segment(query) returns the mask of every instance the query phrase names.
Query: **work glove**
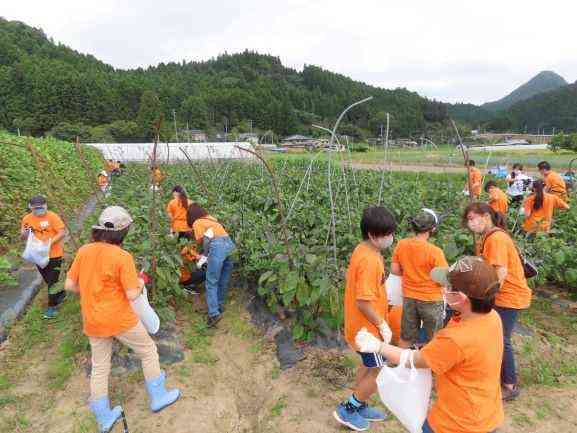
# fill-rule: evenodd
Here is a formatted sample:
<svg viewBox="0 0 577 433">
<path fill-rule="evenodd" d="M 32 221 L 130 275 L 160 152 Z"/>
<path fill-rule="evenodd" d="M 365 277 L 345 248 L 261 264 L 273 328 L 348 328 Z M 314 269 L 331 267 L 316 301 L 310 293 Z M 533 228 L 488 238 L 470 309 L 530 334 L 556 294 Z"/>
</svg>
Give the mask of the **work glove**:
<svg viewBox="0 0 577 433">
<path fill-rule="evenodd" d="M 389 344 L 392 338 L 392 332 L 386 321 L 383 320 L 379 326 L 379 331 L 383 339 L 384 343 Z"/>
<path fill-rule="evenodd" d="M 198 269 L 200 269 L 206 264 L 208 259 L 207 256 L 203 255 L 201 255 L 197 261 L 196 265 Z"/>
<path fill-rule="evenodd" d="M 382 347 L 384 343 L 372 334 L 368 332 L 366 328 L 362 328 L 357 334 L 355 338 L 356 344 L 360 352 L 365 353 L 380 353 Z"/>
</svg>

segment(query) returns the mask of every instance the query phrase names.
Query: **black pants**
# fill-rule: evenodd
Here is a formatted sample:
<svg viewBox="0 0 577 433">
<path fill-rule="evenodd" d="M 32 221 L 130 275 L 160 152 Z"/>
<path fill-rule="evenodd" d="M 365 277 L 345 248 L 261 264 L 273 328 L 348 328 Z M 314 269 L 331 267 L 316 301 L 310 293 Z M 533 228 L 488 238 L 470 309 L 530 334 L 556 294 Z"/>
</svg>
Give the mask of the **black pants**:
<svg viewBox="0 0 577 433">
<path fill-rule="evenodd" d="M 63 261 L 63 257 L 51 258 L 45 268 L 37 268 L 48 287 L 48 307 L 54 307 L 61 303 L 65 299 L 65 294 L 64 289 L 58 292 L 53 294 L 50 293 L 50 288 L 58 282 Z"/>
<path fill-rule="evenodd" d="M 180 283 L 183 286 L 193 286 L 198 285 L 204 282 L 206 278 L 206 272 L 203 268 L 202 270 L 196 270 L 192 272 L 191 271 L 191 275 L 189 279 L 185 281 Z"/>
<path fill-rule="evenodd" d="M 177 232 L 177 240 L 183 239 L 193 239 L 192 234 L 193 233 L 189 231 L 187 232 Z"/>
</svg>

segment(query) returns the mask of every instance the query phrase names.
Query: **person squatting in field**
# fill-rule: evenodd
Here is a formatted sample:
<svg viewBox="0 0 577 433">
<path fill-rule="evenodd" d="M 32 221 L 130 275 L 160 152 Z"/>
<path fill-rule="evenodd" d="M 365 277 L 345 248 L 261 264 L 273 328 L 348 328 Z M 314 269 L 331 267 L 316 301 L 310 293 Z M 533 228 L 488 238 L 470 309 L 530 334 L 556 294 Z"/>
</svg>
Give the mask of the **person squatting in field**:
<svg viewBox="0 0 577 433">
<path fill-rule="evenodd" d="M 541 161 L 537 166 L 540 173 L 545 184 L 545 192 L 551 194 L 558 196 L 562 200 L 565 202 L 568 202 L 567 187 L 564 180 L 561 175 L 556 172 L 552 170 L 550 164 L 546 161 Z"/>
<path fill-rule="evenodd" d="M 88 337 L 91 349 L 92 370 L 90 380 L 90 395 L 89 406 L 96 419 L 101 433 L 109 432 L 122 413 L 122 409 L 119 405 L 111 409 L 108 394 L 108 382 L 111 366 L 112 344 L 115 339 L 132 349 L 141 360 L 151 411 L 157 412 L 175 402 L 180 396 L 179 389 L 165 390 L 166 375 L 160 368 L 157 347 L 133 309 L 130 302 L 140 296 L 145 283 L 137 275 L 135 263 L 132 255 L 121 247 L 133 221 L 126 210 L 118 206 L 110 206 L 103 210 L 98 220 L 98 225 L 92 227 L 92 241 L 79 249 L 67 275 L 64 289 L 79 294 L 84 334 Z"/>
<path fill-rule="evenodd" d="M 49 258 L 48 264 L 43 268 L 36 266 L 47 286 L 48 292 L 48 305 L 43 314 L 44 319 L 52 319 L 56 317 L 57 313 L 57 307 L 64 301 L 66 294 L 62 289 L 55 293 L 51 293 L 51 289 L 56 285 L 59 280 L 61 268 L 62 268 L 64 252 L 63 247 L 66 232 L 64 223 L 59 215 L 49 210 L 47 202 L 43 196 L 38 195 L 31 198 L 28 204 L 29 213 L 22 218 L 21 225 L 21 238 L 25 240 L 32 235 L 44 243 L 50 243 Z"/>
<path fill-rule="evenodd" d="M 364 210 L 360 224 L 362 239 L 353 251 L 347 271 L 344 301 L 344 315 L 345 339 L 351 348 L 358 353 L 363 364 L 358 368 L 353 392 L 349 398 L 338 405 L 333 415 L 338 422 L 354 430 L 361 431 L 369 428 L 369 422 L 380 422 L 386 419 L 386 415 L 366 403 L 376 391 L 376 378 L 385 361 L 380 353 L 360 349 L 355 342 L 355 335 L 363 327 L 379 342 L 389 342 L 393 336 L 387 321 L 388 317 L 388 304 L 384 286 L 384 262 L 381 252 L 393 245 L 393 235 L 397 226 L 393 216 L 385 207 L 373 206 Z"/>
<path fill-rule="evenodd" d="M 409 221 L 415 236 L 403 239 L 398 242 L 392 255 L 391 273 L 402 278 L 403 303 L 401 325 L 401 339 L 398 346 L 407 348 L 417 344 L 422 322 L 426 337 L 426 341 L 430 341 L 435 333 L 443 327 L 444 313 L 445 307 L 443 302 L 441 286 L 430 278 L 430 271 L 436 267 L 446 267 L 447 263 L 443 251 L 428 241 L 439 225 L 439 219 L 436 213 L 429 209 L 423 209 Z"/>
<path fill-rule="evenodd" d="M 221 223 L 201 207 L 193 203 L 187 209 L 187 223 L 192 229 L 195 240 L 202 249 L 202 256 L 198 260 L 199 264 L 207 262 L 205 287 L 206 293 L 206 301 L 208 309 L 207 325 L 212 328 L 220 321 L 224 312 L 225 304 L 233 269 L 233 260 L 231 255 L 236 246 Z"/>
<path fill-rule="evenodd" d="M 501 363 L 503 355 L 503 331 L 500 317 L 493 309 L 500 282 L 495 268 L 481 257 L 463 257 L 448 268 L 436 268 L 431 271 L 431 279 L 445 288 L 443 294 L 448 305 L 456 312 L 445 328 L 441 330 L 420 350 L 414 351 L 412 356 L 415 368 L 430 368 L 435 376 L 436 399 L 422 428 L 422 433 L 492 433 L 505 421 L 500 383 Z M 394 364 L 399 364 L 404 349 L 393 345 L 363 328 L 358 331 L 355 338 L 356 348 L 362 352 L 378 354 Z M 411 368 L 408 360 L 405 367 Z M 367 428 L 356 428 L 360 431 Z"/>
</svg>

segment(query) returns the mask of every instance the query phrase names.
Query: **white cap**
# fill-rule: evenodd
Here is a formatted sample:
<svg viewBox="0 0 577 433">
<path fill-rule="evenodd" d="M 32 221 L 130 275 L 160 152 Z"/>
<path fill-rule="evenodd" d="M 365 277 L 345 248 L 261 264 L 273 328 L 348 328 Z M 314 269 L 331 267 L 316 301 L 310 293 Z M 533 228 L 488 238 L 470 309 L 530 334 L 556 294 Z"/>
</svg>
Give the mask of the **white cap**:
<svg viewBox="0 0 577 433">
<path fill-rule="evenodd" d="M 109 206 L 103 210 L 99 217 L 98 221 L 99 225 L 92 226 L 93 230 L 94 229 L 113 231 L 120 231 L 130 226 L 133 222 L 133 220 L 127 211 L 123 208 L 119 206 Z"/>
</svg>

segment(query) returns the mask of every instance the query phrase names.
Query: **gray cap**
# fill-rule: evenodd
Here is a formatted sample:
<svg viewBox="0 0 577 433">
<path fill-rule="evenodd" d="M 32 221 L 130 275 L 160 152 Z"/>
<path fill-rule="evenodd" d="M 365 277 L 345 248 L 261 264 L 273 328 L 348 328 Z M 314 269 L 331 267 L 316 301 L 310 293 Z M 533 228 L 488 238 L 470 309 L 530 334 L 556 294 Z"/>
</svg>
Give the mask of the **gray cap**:
<svg viewBox="0 0 577 433">
<path fill-rule="evenodd" d="M 29 208 L 33 209 L 31 208 L 43 207 L 47 205 L 47 202 L 44 196 L 40 195 L 39 195 L 32 197 L 29 202 Z"/>
<path fill-rule="evenodd" d="M 120 231 L 130 226 L 133 222 L 133 220 L 127 211 L 123 207 L 117 206 L 109 206 L 103 210 L 99 217 L 98 221 L 99 225 L 92 226 L 93 230 L 94 229 L 113 231 Z"/>
<path fill-rule="evenodd" d="M 427 208 L 422 208 L 410 221 L 414 228 L 419 231 L 426 231 L 431 230 L 438 226 L 440 222 L 439 218 L 435 211 Z"/>
</svg>

